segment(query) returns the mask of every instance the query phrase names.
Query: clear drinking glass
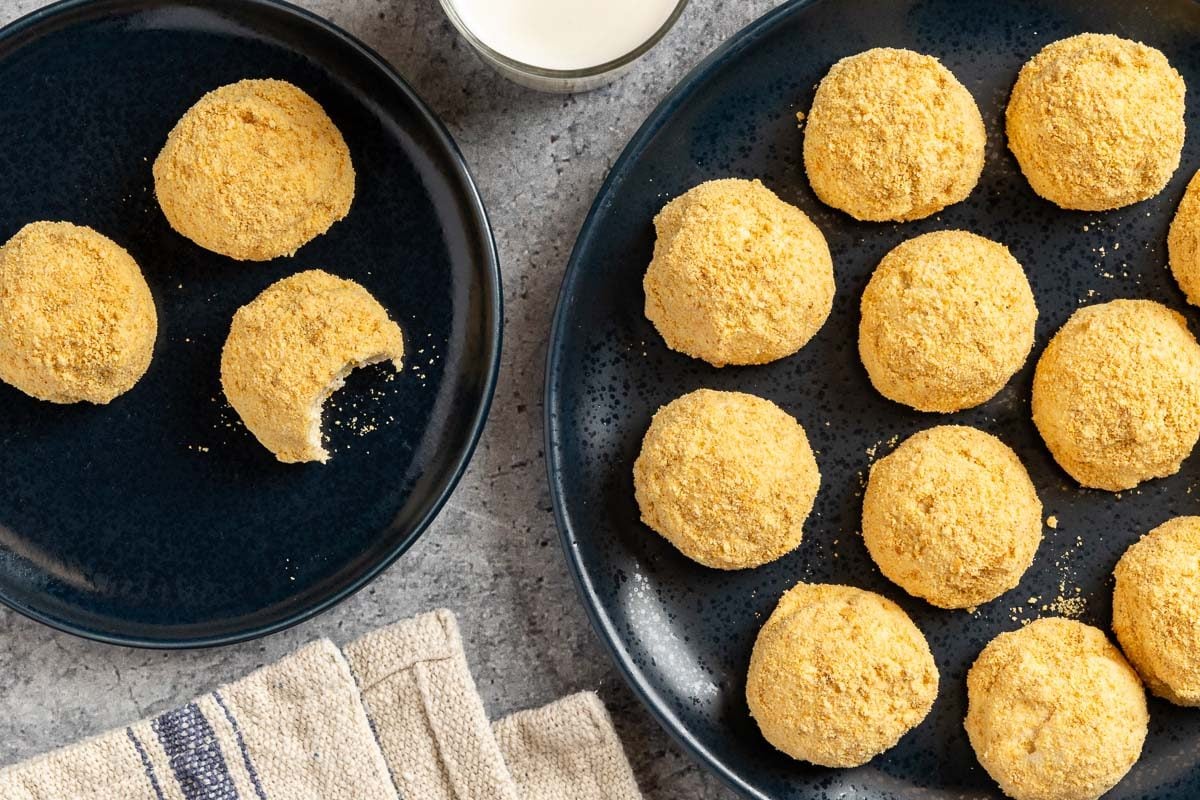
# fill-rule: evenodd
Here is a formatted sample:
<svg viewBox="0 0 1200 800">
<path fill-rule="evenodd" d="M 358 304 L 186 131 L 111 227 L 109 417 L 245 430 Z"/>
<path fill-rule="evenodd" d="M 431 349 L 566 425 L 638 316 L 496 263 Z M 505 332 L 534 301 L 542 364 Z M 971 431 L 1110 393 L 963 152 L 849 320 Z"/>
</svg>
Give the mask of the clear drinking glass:
<svg viewBox="0 0 1200 800">
<path fill-rule="evenodd" d="M 571 93 L 587 91 L 610 83 L 626 72 L 634 62 L 650 50 L 671 30 L 687 6 L 688 0 L 679 0 L 665 22 L 643 43 L 628 53 L 602 64 L 589 68 L 565 70 L 543 68 L 520 62 L 492 49 L 470 30 L 457 12 L 454 0 L 438 0 L 453 25 L 484 61 L 502 75 L 520 85 L 540 91 L 558 93 Z"/>
</svg>

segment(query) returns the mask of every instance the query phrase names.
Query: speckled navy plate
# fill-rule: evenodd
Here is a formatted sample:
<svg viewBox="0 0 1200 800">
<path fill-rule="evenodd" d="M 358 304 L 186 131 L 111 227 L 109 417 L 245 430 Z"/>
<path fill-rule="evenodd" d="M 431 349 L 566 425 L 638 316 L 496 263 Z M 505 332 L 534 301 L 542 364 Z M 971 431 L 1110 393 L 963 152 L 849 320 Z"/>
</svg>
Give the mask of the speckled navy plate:
<svg viewBox="0 0 1200 800">
<path fill-rule="evenodd" d="M 480 199 L 452 140 L 427 107 L 380 58 L 334 26 L 295 7 L 263 0 L 72 0 L 35 13 L 0 32 L 0 242 L 33 219 L 63 219 L 94 227 L 128 249 L 142 267 L 157 304 L 160 330 L 151 367 L 134 389 L 106 406 L 48 404 L 0 383 L 0 599 L 25 614 L 73 633 L 112 642 L 166 647 L 220 644 L 269 633 L 318 613 L 360 588 L 410 546 L 441 507 L 467 464 L 490 404 L 498 362 L 501 309 L 496 253 Z M 175 121 L 205 91 L 249 76 L 288 79 L 318 99 L 345 136 L 358 176 L 350 215 L 290 258 L 243 264 L 203 250 L 170 230 L 154 199 L 150 166 Z M 219 355 L 233 313 L 276 279 L 317 266 L 365 285 L 400 323 L 406 337 L 405 370 L 389 379 L 387 366 L 360 370 L 327 406 L 325 425 L 333 458 L 328 464 L 283 465 L 255 441 L 224 401 L 219 382 Z"/>
<path fill-rule="evenodd" d="M 741 32 L 690 75 L 651 116 L 612 170 L 580 235 L 564 284 L 549 353 L 546 408 L 550 479 L 566 553 L 595 626 L 630 684 L 684 748 L 747 797 L 777 800 L 829 798 L 999 798 L 1000 791 L 976 762 L 963 730 L 966 670 L 993 636 L 1059 607 L 1107 630 L 1110 622 L 1111 569 L 1125 548 L 1141 534 L 1173 515 L 1200 513 L 1196 457 L 1178 475 L 1121 495 L 1081 490 L 1052 461 L 1030 421 L 1029 398 L 1034 361 L 1053 333 L 1078 306 L 1121 297 L 1151 297 L 1196 318 L 1165 269 L 1167 225 L 1188 180 L 1200 161 L 1200 6 L 1186 0 L 1140 3 L 1115 0 L 1007 2 L 955 0 L 828 0 L 787 4 Z M 838 289 L 832 316 L 815 338 L 796 356 L 762 367 L 715 369 L 669 350 L 643 315 L 642 275 L 653 250 L 652 216 L 666 201 L 701 181 L 727 176 L 756 177 L 809 214 L 825 233 L 833 253 Z M 832 771 L 792 761 L 765 743 L 747 712 L 743 683 L 755 634 L 783 591 L 799 580 L 843 582 L 882 593 L 903 605 L 928 637 L 942 676 L 940 694 L 930 716 L 894 749 L 856 770 Z M 631 478 L 632 465 L 654 409 L 697 387 L 748 391 L 770 398 L 796 416 L 809 432 L 822 472 L 822 488 L 799 550 L 762 569 L 729 573 L 698 567 L 639 522 Z M 1018 588 L 973 613 L 938 611 L 885 581 L 866 553 L 859 531 L 863 482 L 869 464 L 916 430 L 947 422 L 975 425 L 998 435 L 1021 454 L 1058 529 L 1048 529 L 1036 561 Z M 1051 41 L 1083 31 L 1112 32 L 1162 49 L 1189 84 L 1187 141 L 1181 167 L 1165 191 L 1152 200 L 1106 214 L 1065 212 L 1033 195 L 1004 144 L 1002 110 L 1021 64 Z M 961 227 L 1006 243 L 1028 271 L 1040 311 L 1034 356 L 1004 392 L 981 408 L 953 415 L 925 415 L 887 401 L 872 389 L 857 356 L 858 303 L 871 271 L 888 249 L 917 233 Z M 986 168 L 972 197 L 933 218 L 903 225 L 860 223 L 818 202 L 806 183 L 795 113 L 809 108 L 816 84 L 835 60 L 877 45 L 910 48 L 938 56 L 973 93 L 990 132 Z M 1142 759 L 1110 798 L 1200 798 L 1200 713 L 1151 699 L 1152 724 Z"/>
</svg>

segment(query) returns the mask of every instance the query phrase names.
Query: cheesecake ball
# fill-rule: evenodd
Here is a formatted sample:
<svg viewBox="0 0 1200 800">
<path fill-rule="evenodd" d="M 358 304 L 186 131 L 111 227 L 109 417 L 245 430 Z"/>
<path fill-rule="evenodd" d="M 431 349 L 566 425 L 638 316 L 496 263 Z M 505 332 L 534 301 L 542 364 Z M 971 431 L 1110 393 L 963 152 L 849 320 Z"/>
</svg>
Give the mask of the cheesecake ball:
<svg viewBox="0 0 1200 800">
<path fill-rule="evenodd" d="M 1126 655 L 1153 693 L 1177 705 L 1200 706 L 1200 516 L 1185 516 L 1170 520 L 1156 528 L 1127 550 L 1116 566 L 1113 602 L 1113 628 Z"/>
<path fill-rule="evenodd" d="M 876 48 L 838 61 L 819 84 L 805 124 L 803 154 L 805 167 L 814 192 L 825 203 L 863 221 L 904 221 L 924 218 L 966 198 L 976 186 L 984 164 L 986 134 L 981 115 L 971 94 L 936 58 L 904 49 Z"/>
<path fill-rule="evenodd" d="M 1169 264 L 1175 279 L 1191 304 L 1200 306 L 1200 170 L 1189 182 L 1169 229 L 1168 244 Z"/>
<path fill-rule="evenodd" d="M 928 233 L 903 242 L 886 255 L 875 270 L 862 297 L 859 336 L 860 357 L 875 388 L 887 398 L 926 412 L 951 412 L 979 405 L 995 396 L 1024 364 L 1032 347 L 1038 311 L 1025 271 L 1005 246 L 966 231 L 941 231 Z"/>
<path fill-rule="evenodd" d="M 1131 488 L 1144 481 L 1175 474 L 1200 437 L 1200 348 L 1181 315 L 1156 302 L 1145 300 L 1118 300 L 1077 310 L 1052 339 L 1038 362 L 1033 383 L 1032 411 L 1035 424 L 1058 464 L 1083 486 L 1115 491 Z"/>
<path fill-rule="evenodd" d="M 156 197 L 171 227 L 201 247 L 237 260 L 262 261 L 293 253 L 347 215 L 354 194 L 355 174 L 344 138 L 319 104 L 298 87 L 280 80 L 243 80 L 208 92 L 175 124 L 153 166 Z"/>
<path fill-rule="evenodd" d="M 345 377 L 356 367 L 390 360 L 398 372 L 401 368 L 403 340 L 401 329 L 389 318 L 386 310 L 362 285 L 319 270 L 308 270 L 277 281 L 236 312 L 221 355 L 221 380 L 225 395 L 250 432 L 283 463 L 325 462 L 331 457 L 322 444 L 321 418 L 323 402 L 344 384 Z"/>
<path fill-rule="evenodd" d="M 790 757 L 828 767 L 857 767 L 890 748 L 927 716 L 937 695 L 939 675 L 925 637 L 899 606 L 878 594 L 847 586 L 800 583 L 786 593 L 757 636 L 751 657 L 746 692 L 750 711 L 767 741 Z"/>
<path fill-rule="evenodd" d="M 967 675 L 968 705 L 965 727 L 978 760 L 1005 793 L 1015 800 L 1095 800 L 1114 786 L 1138 760 L 1147 732 L 1149 718 L 1145 694 L 1138 676 L 1100 630 L 1076 621 L 1059 618 L 1039 619 L 1018 630 L 1001 634 L 986 646 Z"/>
<path fill-rule="evenodd" d="M 643 522 L 678 548 L 683 554 L 705 566 L 722 569 L 739 569 L 762 565 L 792 551 L 800 544 L 804 523 L 812 508 L 820 482 L 818 467 L 804 430 L 794 418 L 768 400 L 742 393 L 700 389 L 676 399 L 655 413 L 633 468 L 635 493 Z"/>
<path fill-rule="evenodd" d="M 0 379 L 34 398 L 57 403 L 89 402 L 104 405 L 131 389 L 145 374 L 151 361 L 157 333 L 157 317 L 154 301 L 139 266 L 126 250 L 93 229 L 64 222 L 35 222 L 24 226 L 0 248 Z"/>
<path fill-rule="evenodd" d="M 1112 35 L 1087 33 L 1060 40 L 1045 47 L 1020 70 L 1006 113 L 1009 146 L 1035 193 L 1066 209 L 1097 211 L 1119 208 L 1158 195 L 1178 166 L 1185 135 L 1185 83 L 1158 49 Z"/>
<path fill-rule="evenodd" d="M 835 287 L 831 256 L 823 235 L 801 210 L 784 202 L 756 180 L 725 179 L 703 183 L 668 203 L 654 219 L 657 236 L 653 258 L 644 277 L 645 313 L 671 349 L 717 366 L 767 363 L 795 353 L 815 335 L 830 314 Z"/>
<path fill-rule="evenodd" d="M 872 467 L 864 498 L 862 529 L 866 547 L 884 575 L 910 593 L 944 609 L 972 608 L 993 599 L 1016 586 L 1033 559 L 1042 538 L 1042 506 L 1027 472 L 1015 453 L 996 437 L 970 427 L 942 426 L 917 433 Z"/>
</svg>

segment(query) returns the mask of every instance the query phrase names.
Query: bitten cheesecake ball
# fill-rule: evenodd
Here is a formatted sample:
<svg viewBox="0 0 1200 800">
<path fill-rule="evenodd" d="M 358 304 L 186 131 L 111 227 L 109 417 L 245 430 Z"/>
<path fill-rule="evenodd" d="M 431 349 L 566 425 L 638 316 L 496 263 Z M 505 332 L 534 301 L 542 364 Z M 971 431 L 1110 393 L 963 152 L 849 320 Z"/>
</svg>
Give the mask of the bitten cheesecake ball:
<svg viewBox="0 0 1200 800">
<path fill-rule="evenodd" d="M 800 545 L 804 523 L 813 506 L 821 477 L 804 429 L 796 420 L 770 401 L 747 394 L 700 389 L 676 399 L 656 412 L 634 465 L 635 496 L 644 522 L 693 560 L 710 567 L 729 570 L 754 567 L 778 558 Z"/>
<path fill-rule="evenodd" d="M 1129 548 L 1116 566 L 1113 602 L 1113 628 L 1125 653 L 1153 693 L 1175 704 L 1200 707 L 1200 516 L 1187 516 L 1173 519 L 1159 526 Z"/>
<path fill-rule="evenodd" d="M 997 394 L 1025 362 L 1032 347 L 1038 311 L 1025 272 L 1005 246 L 966 231 L 941 231 L 928 233 L 903 242 L 887 254 L 875 270 L 862 297 L 859 342 L 860 357 L 875 388 L 886 397 L 924 412 L 951 412 L 981 404 Z"/>
<path fill-rule="evenodd" d="M 746 690 L 750 711 L 765 738 L 779 750 L 797 759 L 828 767 L 854 767 L 891 748 L 928 715 L 937 694 L 939 674 L 924 635 L 898 605 L 877 594 L 846 586 L 800 583 L 784 595 L 758 635 L 752 652 Z"/>
<path fill-rule="evenodd" d="M 157 332 L 157 317 L 153 299 L 138 264 L 122 247 L 92 229 L 63 222 L 35 222 L 22 227 L 0 250 L 0 379 L 37 399 L 58 403 L 90 402 L 103 405 L 131 389 L 145 374 L 150 364 Z"/>
<path fill-rule="evenodd" d="M 1169 264 L 1175 279 L 1191 304 L 1200 306 L 1200 170 L 1191 178 L 1170 226 L 1168 240 Z"/>
<path fill-rule="evenodd" d="M 1042 506 L 1027 472 L 1015 453 L 996 437 L 970 427 L 944 426 L 918 432 L 872 467 L 864 498 L 863 535 L 867 548 L 884 575 L 910 593 L 942 608 L 971 608 L 988 601 L 1015 587 L 1031 563 L 1042 538 Z"/>
<path fill-rule="evenodd" d="M 795 353 L 815 335 L 830 313 L 835 288 L 831 256 L 823 235 L 803 212 L 781 200 L 758 181 L 727 179 L 703 183 L 667 204 L 654 219 L 657 235 L 653 258 L 644 277 L 645 314 L 672 349 L 717 366 L 766 363 Z"/>
<path fill-rule="evenodd" d="M 282 462 L 328 461 L 329 454 L 322 445 L 321 414 L 324 401 L 344 384 L 345 377 L 356 367 L 390 360 L 399 372 L 403 350 L 402 332 L 383 308 L 360 284 L 313 269 L 283 279 L 266 288 L 259 296 L 236 312 L 221 356 L 221 381 L 227 399 L 256 438 Z"/>
<path fill-rule="evenodd" d="M 1078 622 L 1060 618 L 1039 619 L 1018 630 L 1001 634 L 985 647 L 967 676 L 968 706 L 965 727 L 979 762 L 1008 796 L 1017 800 L 1095 800 L 1114 786 L 1138 760 L 1147 732 L 1149 719 L 1145 694 L 1138 676 L 1100 630 Z"/>
<path fill-rule="evenodd" d="M 1150 198 L 1162 190 L 1178 166 L 1185 135 L 1185 83 L 1158 49 L 1112 35 L 1086 33 L 1058 41 L 1045 47 L 1021 69 L 1006 110 L 1008 144 L 1035 193 L 1063 208 L 1096 211 L 1118 208 Z"/>
<path fill-rule="evenodd" d="M 966 198 L 976 186 L 984 164 L 986 133 L 978 107 L 969 92 L 936 58 L 903 49 L 877 48 L 838 61 L 819 84 L 805 126 L 803 153 L 805 167 L 814 192 L 825 203 L 864 221 L 903 221 L 924 218 Z"/>
<path fill-rule="evenodd" d="M 210 91 L 188 110 L 171 131 L 153 166 L 156 196 L 171 227 L 203 248 L 240 260 L 260 261 L 291 254 L 347 215 L 354 193 L 355 175 L 347 145 L 338 129 L 315 100 L 291 83 L 275 80 L 245 80 Z"/>
<path fill-rule="evenodd" d="M 1114 491 L 1129 489 L 1146 480 L 1175 474 L 1200 437 L 1200 348 L 1180 314 L 1149 300 L 1119 300 L 1079 309 L 1055 335 L 1037 363 L 1033 386 L 1032 409 L 1034 422 L 1058 464 L 1084 486 Z"/>
</svg>

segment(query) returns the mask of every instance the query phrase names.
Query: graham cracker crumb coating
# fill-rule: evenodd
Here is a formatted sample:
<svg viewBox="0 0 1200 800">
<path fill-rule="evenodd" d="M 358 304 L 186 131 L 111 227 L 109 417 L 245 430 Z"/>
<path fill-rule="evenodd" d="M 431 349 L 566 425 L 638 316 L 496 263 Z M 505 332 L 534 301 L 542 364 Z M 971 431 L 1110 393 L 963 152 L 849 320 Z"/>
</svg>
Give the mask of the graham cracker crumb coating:
<svg viewBox="0 0 1200 800">
<path fill-rule="evenodd" d="M 980 112 L 971 94 L 936 58 L 904 49 L 875 48 L 836 62 L 819 84 L 805 126 L 803 160 L 813 190 L 822 201 L 862 221 L 905 221 L 924 218 L 966 198 L 976 186 L 984 165 L 986 133 Z"/>
<path fill-rule="evenodd" d="M 1097 211 L 1118 208 L 1152 197 L 1162 190 L 1178 166 L 1185 135 L 1185 81 L 1158 49 L 1113 35 L 1088 33 L 1051 43 L 1024 65 L 1017 79 L 1006 112 L 1008 144 L 1035 193 L 1064 208 Z"/>
<path fill-rule="evenodd" d="M 767 363 L 795 353 L 815 335 L 830 314 L 835 289 L 832 260 L 823 234 L 801 210 L 784 202 L 757 180 L 724 179 L 703 183 L 668 203 L 654 219 L 657 235 L 653 259 L 644 277 L 645 313 L 670 348 L 718 366 Z"/>
<path fill-rule="evenodd" d="M 400 328 L 388 318 L 387 312 L 360 284 L 312 269 L 277 281 L 236 312 L 221 357 L 221 382 L 227 398 L 253 435 L 282 462 L 328 461 L 329 455 L 321 444 L 320 419 L 322 402 L 341 386 L 348 371 L 365 364 L 389 360 L 400 370 L 404 342 Z"/>
<path fill-rule="evenodd" d="M 1181 315 L 1158 303 L 1146 300 L 1118 300 L 1077 310 L 1052 339 L 1038 362 L 1033 382 L 1032 413 L 1035 424 L 1057 462 L 1083 486 L 1115 491 L 1131 488 L 1144 481 L 1175 474 L 1200 437 L 1200 348 Z"/>
<path fill-rule="evenodd" d="M 1128 549 L 1116 566 L 1113 602 L 1113 628 L 1126 655 L 1153 693 L 1177 705 L 1200 706 L 1200 516 L 1186 516 L 1169 520 L 1153 530 Z"/>
<path fill-rule="evenodd" d="M 0 379 L 31 396 L 56 403 L 90 402 L 104 405 L 133 387 L 149 369 L 157 332 L 157 317 L 153 298 L 137 263 L 122 247 L 92 229 L 65 222 L 34 222 L 23 227 L 0 250 Z"/>
<path fill-rule="evenodd" d="M 747 394 L 701 389 L 683 396 L 660 409 L 654 416 L 633 469 L 635 493 L 643 521 L 690 558 L 706 566 L 722 569 L 740 569 L 765 564 L 795 549 L 801 541 L 804 523 L 811 510 L 819 487 L 820 473 L 804 430 L 796 420 L 770 401 Z"/>
<path fill-rule="evenodd" d="M 829 767 L 857 767 L 890 748 L 927 716 L 937 695 L 939 674 L 924 635 L 898 605 L 880 595 L 848 586 L 800 583 L 786 593 L 755 639 L 745 692 L 751 713 L 765 738 L 775 747 L 794 758 Z"/>
<path fill-rule="evenodd" d="M 915 237 L 898 245 L 881 260 L 864 291 L 859 336 L 860 357 L 875 388 L 887 398 L 926 412 L 951 412 L 978 405 L 994 397 L 1023 365 L 1033 345 L 1038 312 L 1030 285 L 1022 268 L 1005 246 L 966 231 L 938 231 Z"/>
<path fill-rule="evenodd" d="M 172 228 L 200 246 L 238 260 L 262 261 L 293 253 L 347 215 L 354 193 L 355 174 L 344 138 L 319 104 L 299 88 L 279 80 L 245 80 L 210 91 L 188 110 L 171 131 L 153 167 L 157 199 Z"/>
<path fill-rule="evenodd" d="M 1171 223 L 1168 239 L 1169 263 L 1173 276 L 1191 304 L 1200 306 L 1200 170 L 1190 180 Z"/>
<path fill-rule="evenodd" d="M 863 535 L 867 548 L 884 575 L 910 593 L 942 608 L 972 608 L 995 598 L 1016 586 L 1031 563 L 1042 538 L 1042 506 L 1033 484 L 1016 454 L 996 437 L 970 427 L 941 426 L 915 434 L 871 468 L 863 505 Z"/>
<path fill-rule="evenodd" d="M 1017 800 L 1095 800 L 1114 786 L 1136 762 L 1147 734 L 1149 717 L 1144 689 L 1135 672 L 1101 630 L 1073 620 L 1044 617 L 1018 630 L 1001 634 L 986 646 L 967 675 L 968 705 L 965 727 L 971 744 L 982 766 L 1008 796 Z"/>
</svg>

